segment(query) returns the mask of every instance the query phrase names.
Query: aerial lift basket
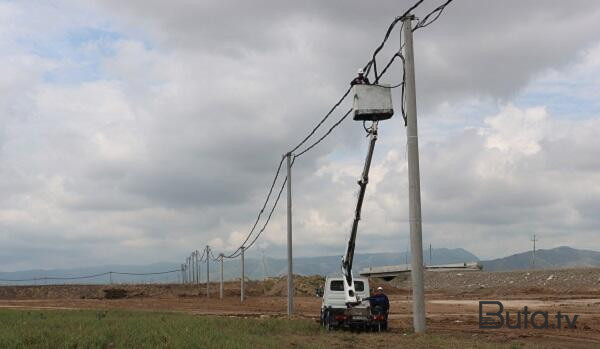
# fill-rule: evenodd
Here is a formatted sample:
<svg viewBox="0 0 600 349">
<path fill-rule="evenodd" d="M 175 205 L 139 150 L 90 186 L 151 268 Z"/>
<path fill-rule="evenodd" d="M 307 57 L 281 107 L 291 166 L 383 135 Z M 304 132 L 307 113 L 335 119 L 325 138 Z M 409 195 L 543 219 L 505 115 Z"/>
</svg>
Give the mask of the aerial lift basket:
<svg viewBox="0 0 600 349">
<path fill-rule="evenodd" d="M 389 85 L 378 85 L 358 84 L 353 86 L 352 95 L 354 96 L 353 101 L 353 119 L 359 121 L 374 121 L 385 120 L 391 118 L 394 112 L 393 110 L 391 94 L 391 89 Z"/>
</svg>

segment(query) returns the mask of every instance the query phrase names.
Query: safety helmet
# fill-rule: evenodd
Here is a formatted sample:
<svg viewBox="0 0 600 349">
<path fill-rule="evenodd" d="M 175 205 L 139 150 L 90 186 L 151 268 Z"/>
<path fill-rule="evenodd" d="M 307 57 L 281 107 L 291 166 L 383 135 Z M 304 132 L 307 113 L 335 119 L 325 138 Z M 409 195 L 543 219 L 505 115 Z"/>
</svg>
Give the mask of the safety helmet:
<svg viewBox="0 0 600 349">
<path fill-rule="evenodd" d="M 357 72 L 359 74 L 364 74 L 364 70 L 361 68 L 359 68 Z"/>
</svg>

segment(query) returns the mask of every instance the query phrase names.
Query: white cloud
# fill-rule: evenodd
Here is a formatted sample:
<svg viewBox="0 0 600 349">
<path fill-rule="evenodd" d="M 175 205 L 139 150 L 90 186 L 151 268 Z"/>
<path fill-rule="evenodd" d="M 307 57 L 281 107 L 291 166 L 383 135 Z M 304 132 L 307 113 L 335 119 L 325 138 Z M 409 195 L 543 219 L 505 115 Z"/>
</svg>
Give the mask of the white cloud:
<svg viewBox="0 0 600 349">
<path fill-rule="evenodd" d="M 342 93 L 356 67 L 369 58 L 368 52 L 380 38 L 387 22 L 400 9 L 395 2 L 382 3 L 377 11 L 359 11 L 363 3 L 353 6 L 316 2 L 258 6 L 239 3 L 234 11 L 229 4 L 99 1 L 94 5 L 59 0 L 53 7 L 34 2 L 0 3 L 0 17 L 6 20 L 0 32 L 0 72 L 4 78 L 0 83 L 0 243 L 12 252 L 0 258 L 5 268 L 68 266 L 86 256 L 90 265 L 112 260 L 125 263 L 176 260 L 209 243 L 219 252 L 233 250 L 246 238 L 281 155 L 304 135 Z M 600 164 L 597 156 L 600 109 L 597 100 L 600 52 L 594 34 L 599 12 L 596 3 L 587 2 L 565 14 L 565 5 L 557 2 L 540 9 L 535 3 L 515 2 L 509 16 L 487 7 L 510 8 L 506 5 L 459 2 L 434 25 L 416 35 L 424 230 L 425 240 L 436 246 L 465 247 L 482 256 L 497 256 L 522 250 L 531 233 L 539 234 L 545 243 L 600 248 L 587 243 L 600 226 L 597 218 Z M 342 254 L 348 235 L 367 143 L 360 126 L 348 120 L 320 146 L 298 160 L 294 167 L 294 229 L 295 255 Z M 358 251 L 404 250 L 408 235 L 406 162 L 404 129 L 398 117 L 382 124 L 360 228 Z M 285 192 L 279 207 L 258 243 L 271 255 L 283 255 L 286 240 Z M 559 109 L 574 110 L 573 101 L 580 106 L 576 117 Z M 96 29 L 116 34 L 78 35 Z M 390 74 L 390 81 L 400 79 L 398 68 Z M 39 252 L 35 260 L 28 257 L 32 248 Z M 558 17 L 560 26 L 547 24 Z M 526 17 L 533 8 L 539 16 Z"/>
</svg>

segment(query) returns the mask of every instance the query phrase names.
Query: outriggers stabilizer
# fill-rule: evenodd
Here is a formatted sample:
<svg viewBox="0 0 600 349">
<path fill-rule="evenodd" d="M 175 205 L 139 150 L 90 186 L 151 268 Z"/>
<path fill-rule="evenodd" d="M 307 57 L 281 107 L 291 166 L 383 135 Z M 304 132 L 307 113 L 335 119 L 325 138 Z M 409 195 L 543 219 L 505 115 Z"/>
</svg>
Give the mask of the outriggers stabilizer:
<svg viewBox="0 0 600 349">
<path fill-rule="evenodd" d="M 346 252 L 342 260 L 342 271 L 345 295 L 345 304 L 350 308 L 363 302 L 356 294 L 352 270 L 358 226 L 361 216 L 361 210 L 368 182 L 369 174 L 375 143 L 378 137 L 378 121 L 392 118 L 393 112 L 390 86 L 360 84 L 353 87 L 353 93 L 354 97 L 353 106 L 354 114 L 353 119 L 357 121 L 362 121 L 364 125 L 368 121 L 373 122 L 369 128 L 365 127 L 369 138 L 369 146 L 361 178 L 358 182 L 359 190 L 357 203 L 349 241 L 348 242 Z"/>
</svg>

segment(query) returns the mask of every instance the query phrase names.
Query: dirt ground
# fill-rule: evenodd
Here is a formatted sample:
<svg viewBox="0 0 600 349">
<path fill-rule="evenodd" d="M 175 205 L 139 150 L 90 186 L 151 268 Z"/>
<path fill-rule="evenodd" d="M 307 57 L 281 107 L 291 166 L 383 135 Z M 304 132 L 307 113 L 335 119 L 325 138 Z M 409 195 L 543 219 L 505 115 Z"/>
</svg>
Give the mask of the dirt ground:
<svg viewBox="0 0 600 349">
<path fill-rule="evenodd" d="M 426 294 L 428 331 L 480 339 L 485 342 L 538 344 L 543 347 L 581 348 L 600 347 L 600 294 L 599 283 L 590 281 L 600 280 L 600 269 L 575 269 L 570 271 L 533 271 L 504 274 L 500 273 L 478 272 L 465 273 L 457 272 L 428 272 L 426 276 L 428 286 Z M 271 279 L 263 282 L 254 281 L 246 283 L 247 297 L 244 303 L 240 302 L 239 281 L 225 283 L 225 297 L 219 300 L 218 283 L 210 284 L 211 296 L 206 298 L 206 285 L 59 285 L 37 286 L 0 286 L 0 308 L 54 309 L 133 309 L 188 312 L 194 314 L 251 317 L 284 316 L 286 311 L 286 294 L 285 279 Z M 499 300 L 511 314 L 511 324 L 515 321 L 513 316 L 526 305 L 531 313 L 538 311 L 548 311 L 550 325 L 555 322 L 554 316 L 558 311 L 571 317 L 578 315 L 575 329 L 568 329 L 563 319 L 561 328 L 535 329 L 530 326 L 526 329 L 479 329 L 478 309 L 480 300 Z M 394 336 L 403 336 L 411 332 L 412 323 L 410 289 L 406 287 L 407 280 L 400 279 L 389 283 L 371 279 L 371 287 L 383 286 L 391 300 L 390 332 L 383 337 L 393 341 Z M 296 316 L 318 320 L 321 299 L 314 296 L 314 288 L 320 285 L 323 277 L 295 277 L 296 290 L 295 305 Z M 126 290 L 124 299 L 106 299 L 104 290 L 115 288 Z M 494 311 L 498 308 L 490 307 L 483 311 Z M 526 277 L 528 282 L 519 282 Z"/>
</svg>

